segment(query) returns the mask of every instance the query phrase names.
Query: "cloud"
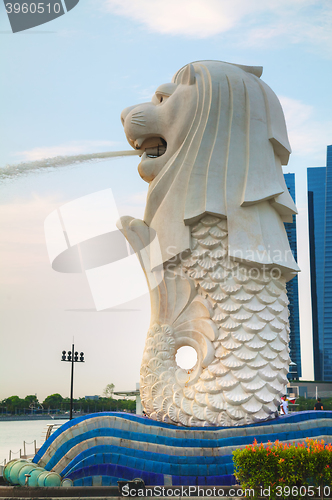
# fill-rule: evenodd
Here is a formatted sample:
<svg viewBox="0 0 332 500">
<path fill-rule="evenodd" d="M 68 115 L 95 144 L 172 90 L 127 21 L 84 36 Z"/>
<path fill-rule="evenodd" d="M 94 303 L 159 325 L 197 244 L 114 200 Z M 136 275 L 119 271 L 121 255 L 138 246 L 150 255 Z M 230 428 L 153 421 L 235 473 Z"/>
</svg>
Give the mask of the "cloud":
<svg viewBox="0 0 332 500">
<path fill-rule="evenodd" d="M 182 34 L 199 38 L 203 38 L 217 34 L 228 30 L 232 28 L 239 18 L 243 16 L 249 10 L 246 1 L 240 0 L 234 0 L 230 2 L 227 0 L 168 0 L 167 4 L 161 0 L 105 0 L 104 4 L 107 10 L 113 13 L 130 18 L 143 24 L 148 27 L 151 31 L 163 34 Z M 258 6 L 260 1 L 254 0 L 251 3 L 252 6 Z"/>
<path fill-rule="evenodd" d="M 315 119 L 314 112 L 314 107 L 297 100 L 283 96 L 278 96 L 284 111 L 291 146 L 294 154 L 302 156 L 312 155 L 321 158 L 322 152 L 326 150 L 326 145 L 331 143 L 331 139 L 332 121 L 319 121 Z"/>
<path fill-rule="evenodd" d="M 332 12 L 332 2 L 323 0 L 318 4 L 312 0 L 292 0 L 286 4 L 280 1 L 279 7 L 273 4 L 267 6 L 265 11 L 260 13 L 268 17 L 264 21 L 262 17 L 258 17 L 255 25 L 248 30 L 243 39 L 243 43 L 258 47 L 269 42 L 274 42 L 278 37 L 278 43 L 295 44 L 303 43 L 315 48 L 320 48 L 326 54 L 332 55 L 332 41 L 331 34 Z"/>
<path fill-rule="evenodd" d="M 30 150 L 27 150 L 15 153 L 14 155 L 25 161 L 34 161 L 46 158 L 50 158 L 58 156 L 76 155 L 81 154 L 93 153 L 108 150 L 106 149 L 116 145 L 116 143 L 111 141 L 72 141 L 70 142 L 54 146 L 37 147 Z"/>
<path fill-rule="evenodd" d="M 241 33 L 241 37 L 237 37 L 237 44 L 261 45 L 262 41 L 278 38 L 278 44 L 281 36 L 287 37 L 285 42 L 297 43 L 306 42 L 332 50 L 331 35 L 332 6 L 330 0 L 322 0 L 318 2 L 314 0 L 272 0 L 265 2 L 258 0 L 215 0 L 170 0 L 166 3 L 161 0 L 104 0 L 103 5 L 108 12 L 129 18 L 148 28 L 148 30 L 162 34 L 181 35 L 197 38 L 207 38 L 222 33 L 230 32 Z"/>
<path fill-rule="evenodd" d="M 283 96 L 279 96 L 279 99 L 283 108 L 288 128 L 296 129 L 300 127 L 303 123 L 308 121 L 312 116 L 314 110 L 313 106 L 303 103 L 298 100 Z"/>
</svg>

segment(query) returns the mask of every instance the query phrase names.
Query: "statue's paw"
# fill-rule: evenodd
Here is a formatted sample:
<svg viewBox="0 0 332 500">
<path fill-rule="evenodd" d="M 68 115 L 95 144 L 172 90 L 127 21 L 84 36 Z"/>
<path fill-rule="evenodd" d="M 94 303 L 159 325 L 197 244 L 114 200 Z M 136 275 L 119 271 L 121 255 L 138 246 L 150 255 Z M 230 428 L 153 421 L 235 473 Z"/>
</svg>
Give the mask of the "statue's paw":
<svg viewBox="0 0 332 500">
<path fill-rule="evenodd" d="M 123 216 L 117 221 L 116 225 L 119 230 L 120 230 L 136 253 L 140 251 L 142 247 L 141 241 L 139 237 L 133 229 L 136 226 L 131 227 L 132 223 L 136 221 L 137 220 L 132 217 L 128 216 Z"/>
<path fill-rule="evenodd" d="M 150 241 L 150 232 L 149 228 L 144 221 L 128 216 L 123 216 L 117 221 L 117 225 L 118 229 L 122 232 L 129 243 L 137 255 L 144 270 L 149 270 L 149 256 L 145 250 L 149 247 Z"/>
<path fill-rule="evenodd" d="M 148 227 L 144 221 L 140 219 L 137 219 L 131 218 L 131 222 L 130 223 L 131 229 L 136 230 L 136 228 L 139 228 L 144 227 L 148 229 Z M 128 219 L 130 218 L 129 216 Z"/>
<path fill-rule="evenodd" d="M 130 216 L 123 216 L 117 221 L 116 225 L 119 230 L 120 230 L 124 235 L 129 228 L 131 222 L 137 220 Z"/>
<path fill-rule="evenodd" d="M 142 248 L 148 246 L 150 242 L 150 229 L 143 220 L 137 219 L 133 219 L 130 223 L 130 229 L 136 233 L 140 239 L 142 243 Z"/>
</svg>

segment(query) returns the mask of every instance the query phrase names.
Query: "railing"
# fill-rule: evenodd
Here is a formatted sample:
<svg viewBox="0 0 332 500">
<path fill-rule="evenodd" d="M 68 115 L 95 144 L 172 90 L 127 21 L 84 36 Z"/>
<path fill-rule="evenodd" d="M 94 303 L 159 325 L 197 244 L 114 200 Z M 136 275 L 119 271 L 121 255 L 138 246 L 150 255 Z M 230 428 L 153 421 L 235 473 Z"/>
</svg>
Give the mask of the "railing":
<svg viewBox="0 0 332 500">
<path fill-rule="evenodd" d="M 13 452 L 11 449 L 9 452 L 9 461 L 10 461 L 14 458 L 16 458 L 12 456 L 14 455 L 18 455 L 19 453 L 19 457 L 17 458 L 21 458 L 22 454 L 22 450 L 21 449 L 17 452 Z"/>
<path fill-rule="evenodd" d="M 36 440 L 35 440 L 30 443 L 28 443 L 25 441 L 23 441 L 23 456 L 22 454 L 21 458 L 27 458 L 33 456 L 35 456 L 37 452 L 37 445 Z M 27 452 L 26 445 L 33 445 L 33 453 L 28 454 Z"/>
<path fill-rule="evenodd" d="M 30 442 L 23 441 L 23 454 L 22 452 L 22 448 L 21 448 L 16 452 L 15 452 L 11 450 L 9 452 L 9 461 L 17 457 L 14 456 L 17 455 L 19 456 L 16 458 L 30 458 L 34 456 L 37 452 L 37 444 L 35 439 L 34 441 Z M 27 445 L 33 445 L 33 452 L 31 453 L 27 453 Z M 5 462 L 4 465 L 6 465 Z"/>
<path fill-rule="evenodd" d="M 15 458 L 31 458 L 36 455 L 37 451 L 38 451 L 36 439 L 35 441 L 29 442 L 23 441 L 23 448 L 21 448 L 16 452 L 9 450 L 9 457 L 8 462 Z M 52 424 L 48 424 L 42 435 L 41 440 L 43 444 L 51 435 L 57 428 L 62 425 L 53 423 Z M 0 462 L 0 466 L 3 465 L 5 466 L 7 462 L 5 458 L 2 464 Z M 31 446 L 29 445 L 33 445 L 33 449 L 27 450 L 27 446 Z M 30 451 L 30 453 L 26 452 Z M 23 449 L 23 454 L 22 452 Z"/>
<path fill-rule="evenodd" d="M 51 423 L 53 424 L 47 424 L 47 426 L 46 430 L 43 431 L 42 438 L 42 442 L 45 442 L 57 428 L 58 428 L 63 424 L 57 424 Z"/>
<path fill-rule="evenodd" d="M 14 407 L 11 411 L 4 407 L 0 407 L 0 417 L 29 417 L 33 416 L 34 417 L 38 417 L 43 418 L 41 417 L 49 416 L 53 418 L 55 416 L 64 414 L 67 410 L 63 409 L 63 410 L 58 409 L 56 410 L 43 409 L 25 408 L 20 408 Z"/>
</svg>

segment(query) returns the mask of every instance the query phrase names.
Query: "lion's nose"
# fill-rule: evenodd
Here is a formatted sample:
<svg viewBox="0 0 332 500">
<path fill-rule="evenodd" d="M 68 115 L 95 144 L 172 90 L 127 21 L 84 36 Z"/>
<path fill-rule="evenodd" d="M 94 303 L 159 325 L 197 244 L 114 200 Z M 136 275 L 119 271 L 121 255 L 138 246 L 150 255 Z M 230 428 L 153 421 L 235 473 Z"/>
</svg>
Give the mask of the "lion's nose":
<svg viewBox="0 0 332 500">
<path fill-rule="evenodd" d="M 131 111 L 131 110 L 135 108 L 137 106 L 133 105 L 135 106 L 131 106 L 124 109 L 121 114 L 121 120 L 123 127 L 124 125 L 124 123 L 126 118 Z"/>
</svg>

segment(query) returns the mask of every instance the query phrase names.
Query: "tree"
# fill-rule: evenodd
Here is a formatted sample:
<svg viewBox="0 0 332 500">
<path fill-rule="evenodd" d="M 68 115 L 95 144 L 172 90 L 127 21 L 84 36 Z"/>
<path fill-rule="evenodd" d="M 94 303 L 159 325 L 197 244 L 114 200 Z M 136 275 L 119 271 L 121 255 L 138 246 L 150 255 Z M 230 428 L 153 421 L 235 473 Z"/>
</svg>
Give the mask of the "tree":
<svg viewBox="0 0 332 500">
<path fill-rule="evenodd" d="M 108 398 L 112 398 L 113 396 L 114 391 L 114 387 L 115 387 L 113 383 L 107 385 L 103 392 L 103 396 Z"/>
<path fill-rule="evenodd" d="M 11 413 L 15 412 L 15 409 L 19 409 L 24 408 L 24 400 L 15 395 L 7 398 L 5 400 L 4 399 L 2 403 L 6 408 L 7 406 L 7 411 Z"/>
<path fill-rule="evenodd" d="M 64 400 L 62 396 L 58 393 L 56 393 L 46 397 L 46 398 L 43 403 L 44 408 L 56 409 L 60 408 L 60 407 Z"/>
<path fill-rule="evenodd" d="M 29 395 L 24 398 L 24 403 L 26 408 L 29 408 L 32 403 L 36 406 L 40 405 L 39 404 L 39 402 L 36 396 L 37 395 Z"/>
</svg>

